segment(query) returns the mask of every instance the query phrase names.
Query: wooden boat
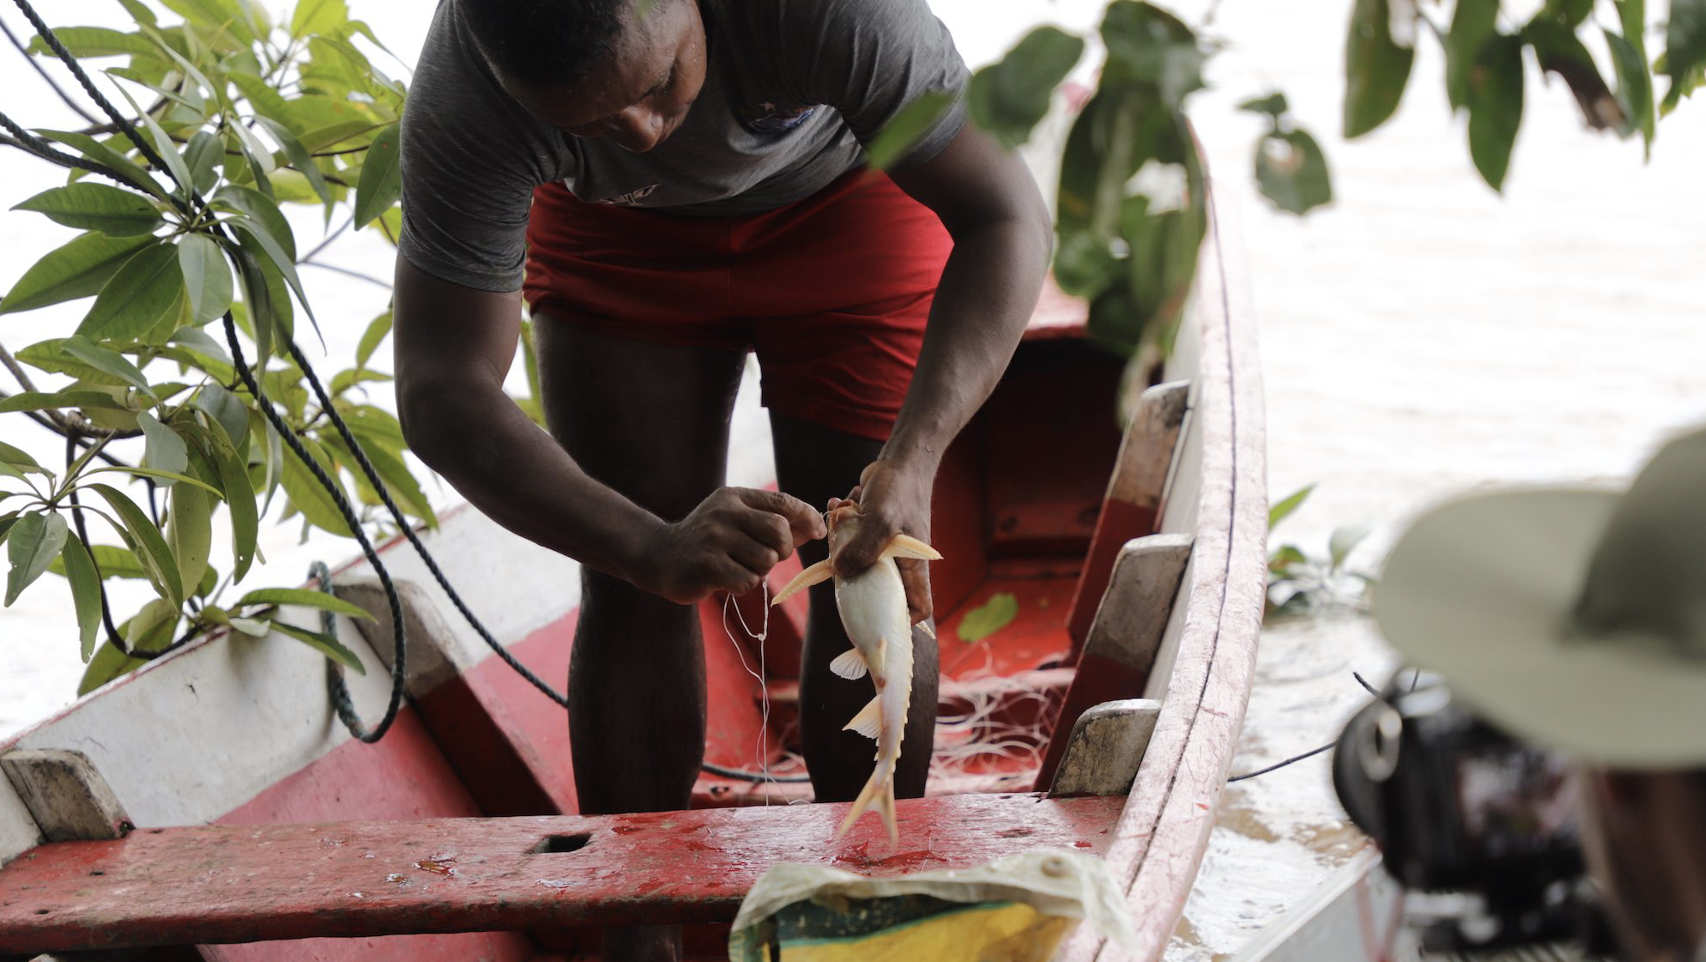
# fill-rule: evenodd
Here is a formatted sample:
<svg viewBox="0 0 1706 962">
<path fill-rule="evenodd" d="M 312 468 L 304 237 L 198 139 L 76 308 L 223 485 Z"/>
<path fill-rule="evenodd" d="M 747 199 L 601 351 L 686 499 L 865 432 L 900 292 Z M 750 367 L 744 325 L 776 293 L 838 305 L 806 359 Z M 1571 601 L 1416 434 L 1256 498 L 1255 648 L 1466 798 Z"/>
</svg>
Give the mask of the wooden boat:
<svg viewBox="0 0 1706 962">
<path fill-rule="evenodd" d="M 937 487 L 934 541 L 947 559 L 934 567 L 946 715 L 974 715 L 1038 733 L 989 752 L 961 744 L 928 798 L 900 802 L 901 846 L 892 848 L 874 818 L 833 840 L 844 805 L 783 805 L 804 797 L 804 785 L 707 774 L 698 781 L 692 811 L 578 818 L 563 711 L 520 679 L 460 622 L 406 545 L 388 544 L 383 557 L 404 586 L 409 638 L 407 701 L 389 735 L 373 746 L 352 739 L 326 701 L 322 657 L 290 639 L 210 638 L 118 680 L 0 747 L 0 956 L 154 945 L 147 958 L 234 960 L 548 960 L 595 952 L 597 926 L 650 920 L 688 923 L 690 957 L 721 958 L 728 923 L 749 885 L 774 862 L 816 862 L 876 875 L 970 865 L 1041 846 L 1099 853 L 1124 889 L 1145 960 L 1161 958 L 1191 889 L 1244 714 L 1262 608 L 1266 511 L 1261 393 L 1250 315 L 1223 210 L 1217 210 L 1178 347 L 1122 435 L 1113 412 L 1122 363 L 1086 342 L 1080 308 L 1047 297 L 1000 389 L 946 457 Z M 564 678 L 576 615 L 574 566 L 462 510 L 427 537 L 452 581 L 512 653 L 554 682 Z M 759 641 L 718 604 L 703 607 L 710 711 L 706 761 L 737 771 L 797 774 L 787 756 L 803 610 L 785 605 Z M 356 707 L 373 719 L 387 702 L 389 631 L 343 624 L 342 637 L 372 667 L 351 681 Z M 339 594 L 384 613 L 364 564 L 338 572 Z M 1084 962 L 1120 954 L 1081 930 L 1059 957 Z M 974 643 L 960 638 L 968 617 L 989 621 L 992 598 L 1014 618 Z M 746 625 L 761 623 L 762 598 L 739 599 Z"/>
</svg>

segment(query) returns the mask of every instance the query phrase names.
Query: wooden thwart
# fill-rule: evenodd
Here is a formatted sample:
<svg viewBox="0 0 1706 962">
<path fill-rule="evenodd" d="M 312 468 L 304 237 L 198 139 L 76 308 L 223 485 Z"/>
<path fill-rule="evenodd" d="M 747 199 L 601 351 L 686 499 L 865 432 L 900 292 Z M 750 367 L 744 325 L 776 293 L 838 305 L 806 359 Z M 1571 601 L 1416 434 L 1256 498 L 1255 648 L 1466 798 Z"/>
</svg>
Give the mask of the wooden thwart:
<svg viewBox="0 0 1706 962">
<path fill-rule="evenodd" d="M 1127 699 L 1097 705 L 1082 714 L 1075 724 L 1065 756 L 1057 769 L 1051 794 L 1055 796 L 1105 795 L 1125 796 L 1131 788 L 1161 710 L 1161 702 L 1148 699 Z"/>
<path fill-rule="evenodd" d="M 128 816 L 112 790 L 83 753 L 70 750 L 20 750 L 0 754 L 0 769 L 25 803 L 47 842 L 115 839 L 123 837 L 132 827 Z"/>
<path fill-rule="evenodd" d="M 589 924 L 731 921 L 746 891 L 771 865 L 787 862 L 829 865 L 874 876 L 978 865 L 1017 852 L 1046 847 L 1101 853 L 1124 798 L 1051 799 L 1023 794 L 904 800 L 898 806 L 901 844 L 894 847 L 873 818 L 838 842 L 833 835 L 847 805 L 807 805 L 587 817 L 565 816 L 143 829 L 117 841 L 53 843 L 30 851 L 0 871 L 0 954 L 153 945 L 226 943 L 294 938 L 552 929 Z"/>
</svg>

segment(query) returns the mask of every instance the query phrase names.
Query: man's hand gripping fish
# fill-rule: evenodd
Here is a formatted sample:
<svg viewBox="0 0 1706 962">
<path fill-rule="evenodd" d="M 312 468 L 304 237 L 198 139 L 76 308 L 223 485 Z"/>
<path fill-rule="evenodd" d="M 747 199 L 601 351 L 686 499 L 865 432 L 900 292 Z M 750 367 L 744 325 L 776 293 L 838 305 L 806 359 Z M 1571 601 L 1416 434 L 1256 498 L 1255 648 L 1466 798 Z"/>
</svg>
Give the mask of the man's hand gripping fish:
<svg viewBox="0 0 1706 962">
<path fill-rule="evenodd" d="M 857 679 L 870 673 L 877 695 L 843 727 L 877 740 L 876 767 L 837 831 L 837 838 L 844 834 L 875 799 L 891 840 L 899 842 L 895 810 L 894 777 L 910 705 L 913 663 L 912 628 L 905 590 L 894 558 L 939 560 L 941 555 L 921 540 L 897 533 L 870 568 L 852 577 L 835 577 L 835 593 L 842 623 L 854 647 L 833 660 L 829 668 L 842 678 Z M 828 515 L 830 559 L 852 538 L 861 521 L 859 505 L 852 501 L 832 501 Z M 771 604 L 780 604 L 795 593 L 832 577 L 831 559 L 807 567 L 778 593 Z"/>
</svg>

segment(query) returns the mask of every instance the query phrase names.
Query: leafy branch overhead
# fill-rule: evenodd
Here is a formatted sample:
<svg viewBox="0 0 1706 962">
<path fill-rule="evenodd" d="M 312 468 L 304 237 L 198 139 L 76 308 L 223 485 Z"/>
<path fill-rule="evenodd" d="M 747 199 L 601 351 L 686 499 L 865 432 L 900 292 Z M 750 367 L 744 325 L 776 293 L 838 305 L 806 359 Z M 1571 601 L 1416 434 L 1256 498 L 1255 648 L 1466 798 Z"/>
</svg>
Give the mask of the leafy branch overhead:
<svg viewBox="0 0 1706 962">
<path fill-rule="evenodd" d="M 1377 129 L 1394 115 L 1410 79 L 1416 44 L 1434 37 L 1445 52 L 1445 89 L 1452 109 L 1467 114 L 1468 148 L 1477 171 L 1495 191 L 1503 188 L 1524 111 L 1530 59 L 1543 77 L 1560 79 L 1574 99 L 1587 126 L 1628 138 L 1640 135 L 1650 156 L 1658 119 L 1706 81 L 1706 0 L 1671 0 L 1666 20 L 1664 53 L 1651 60 L 1648 55 L 1648 16 L 1644 0 L 1548 0 L 1525 20 L 1496 0 L 1456 0 L 1448 18 L 1435 16 L 1413 0 L 1356 0 L 1347 36 L 1344 136 L 1355 139 Z M 1655 95 L 1655 74 L 1669 78 L 1662 102 Z M 1610 62 L 1610 80 L 1601 64 Z"/>
<path fill-rule="evenodd" d="M 276 498 L 305 526 L 351 534 L 337 499 L 287 447 L 280 428 L 317 462 L 332 486 L 366 510 L 381 503 L 379 484 L 412 518 L 434 524 L 432 510 L 404 456 L 404 437 L 394 415 L 364 399 L 365 385 L 390 379 L 367 364 L 389 329 L 388 313 L 368 328 L 354 366 L 334 376 L 327 396 L 313 391 L 289 342 L 315 321 L 298 274 L 324 247 L 302 252 L 281 206 L 307 204 L 348 227 L 377 229 L 394 242 L 400 225 L 397 131 L 406 91 L 369 58 L 384 47 L 341 0 L 304 0 L 280 23 L 250 0 L 161 0 L 182 22 L 168 23 L 140 0 L 123 0 L 135 30 L 69 26 L 52 31 L 74 57 L 105 69 L 124 121 L 71 131 L 43 130 L 7 142 L 69 169 L 67 182 L 14 205 L 81 233 L 41 257 L 0 300 L 0 317 L 76 301 L 90 301 L 72 337 L 46 339 L 0 355 L 22 391 L 0 395 L 0 415 L 29 416 L 67 436 L 66 464 L 45 466 L 18 448 L 0 443 L 0 539 L 7 551 L 6 605 L 49 570 L 70 581 L 85 661 L 84 691 L 212 628 L 260 636 L 275 630 L 313 646 L 356 671 L 361 663 L 334 638 L 275 620 L 278 604 L 308 605 L 360 614 L 326 595 L 280 588 L 249 591 L 233 603 L 219 600 L 258 560 L 258 524 Z M 105 584 L 116 577 L 145 580 L 156 598 L 122 621 L 107 609 Z M 214 518 L 222 505 L 229 519 L 230 545 L 214 546 Z M 253 390 L 233 359 L 239 348 L 255 371 Z M 377 483 L 359 468 L 352 437 L 373 467 Z M 229 320 L 230 338 L 209 334 L 208 324 Z M 29 52 L 53 57 L 45 38 L 36 36 Z M 348 425 L 348 438 L 331 426 L 333 411 Z M 53 390 L 36 389 L 34 375 L 55 381 Z M 117 545 L 92 540 L 107 531 Z"/>
</svg>

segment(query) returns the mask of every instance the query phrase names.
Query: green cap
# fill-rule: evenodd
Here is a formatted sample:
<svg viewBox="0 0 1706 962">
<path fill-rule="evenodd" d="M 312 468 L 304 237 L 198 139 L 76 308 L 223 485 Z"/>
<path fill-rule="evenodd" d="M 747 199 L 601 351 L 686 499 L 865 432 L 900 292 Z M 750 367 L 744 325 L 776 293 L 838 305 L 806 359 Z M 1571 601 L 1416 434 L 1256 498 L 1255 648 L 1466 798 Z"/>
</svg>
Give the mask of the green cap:
<svg viewBox="0 0 1706 962">
<path fill-rule="evenodd" d="M 1395 545 L 1376 591 L 1375 613 L 1385 637 L 1417 666 L 1440 672 L 1456 697 L 1488 720 L 1518 736 L 1592 763 L 1624 768 L 1679 768 L 1706 765 L 1706 430 L 1667 443 L 1624 493 L 1578 486 L 1538 487 L 1470 495 L 1440 505 L 1416 520 Z"/>
</svg>

